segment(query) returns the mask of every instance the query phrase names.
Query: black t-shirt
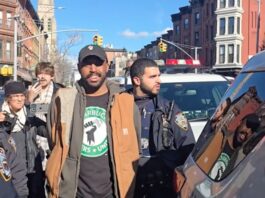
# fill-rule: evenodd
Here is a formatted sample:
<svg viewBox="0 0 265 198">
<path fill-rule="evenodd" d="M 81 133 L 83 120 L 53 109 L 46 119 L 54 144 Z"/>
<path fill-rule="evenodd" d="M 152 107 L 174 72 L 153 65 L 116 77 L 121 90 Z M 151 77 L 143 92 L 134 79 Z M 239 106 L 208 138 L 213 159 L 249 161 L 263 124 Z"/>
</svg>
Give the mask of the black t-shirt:
<svg viewBox="0 0 265 198">
<path fill-rule="evenodd" d="M 105 95 L 94 97 L 87 97 L 87 105 L 84 116 L 83 139 L 81 151 L 81 159 L 79 179 L 78 184 L 77 197 L 94 198 L 112 197 L 113 195 L 112 184 L 111 169 L 109 157 L 109 148 L 107 135 L 106 118 L 106 111 L 108 103 L 108 94 L 103 94 Z"/>
<path fill-rule="evenodd" d="M 232 156 L 234 152 L 234 151 L 230 146 L 228 142 L 226 142 L 223 150 L 218 159 L 214 165 L 211 171 L 210 172 L 209 176 L 213 179 L 217 181 L 219 181 L 221 179 L 224 172 L 228 166 Z"/>
</svg>

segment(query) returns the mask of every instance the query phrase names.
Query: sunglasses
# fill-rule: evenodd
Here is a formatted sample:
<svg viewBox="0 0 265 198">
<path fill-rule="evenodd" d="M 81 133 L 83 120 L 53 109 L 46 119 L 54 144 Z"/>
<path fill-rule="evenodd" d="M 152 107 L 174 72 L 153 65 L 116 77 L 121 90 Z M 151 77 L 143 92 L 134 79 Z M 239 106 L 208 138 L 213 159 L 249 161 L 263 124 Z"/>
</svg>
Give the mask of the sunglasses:
<svg viewBox="0 0 265 198">
<path fill-rule="evenodd" d="M 106 60 L 103 60 L 96 56 L 90 56 L 86 58 L 85 58 L 81 64 L 81 66 L 92 65 L 94 65 L 98 67 L 103 65 L 105 61 Z"/>
</svg>

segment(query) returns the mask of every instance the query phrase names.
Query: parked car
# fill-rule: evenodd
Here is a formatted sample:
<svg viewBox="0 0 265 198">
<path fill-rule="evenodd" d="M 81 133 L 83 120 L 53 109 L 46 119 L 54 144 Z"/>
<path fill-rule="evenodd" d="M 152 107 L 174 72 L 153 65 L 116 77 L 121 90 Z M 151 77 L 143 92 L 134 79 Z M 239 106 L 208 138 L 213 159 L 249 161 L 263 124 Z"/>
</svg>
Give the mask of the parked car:
<svg viewBox="0 0 265 198">
<path fill-rule="evenodd" d="M 4 101 L 4 90 L 2 89 L 0 89 L 0 103 L 1 105 Z"/>
<path fill-rule="evenodd" d="M 254 56 L 248 61 L 223 97 L 217 111 L 207 123 L 196 144 L 193 150 L 182 167 L 177 167 L 175 171 L 175 186 L 181 197 L 234 197 L 247 198 L 251 197 L 260 198 L 265 196 L 265 126 L 265 50 Z"/>
<path fill-rule="evenodd" d="M 175 100 L 176 103 L 186 116 L 190 123 L 196 140 L 199 136 L 207 121 L 213 114 L 222 97 L 226 91 L 229 85 L 229 81 L 221 75 L 211 74 L 182 73 L 176 74 L 161 74 L 161 82 L 160 94 L 169 100 Z M 122 85 L 124 85 L 125 77 L 113 77 L 112 80 L 116 81 Z M 131 88 L 131 83 L 130 78 L 127 78 L 127 84 L 126 88 Z"/>
</svg>

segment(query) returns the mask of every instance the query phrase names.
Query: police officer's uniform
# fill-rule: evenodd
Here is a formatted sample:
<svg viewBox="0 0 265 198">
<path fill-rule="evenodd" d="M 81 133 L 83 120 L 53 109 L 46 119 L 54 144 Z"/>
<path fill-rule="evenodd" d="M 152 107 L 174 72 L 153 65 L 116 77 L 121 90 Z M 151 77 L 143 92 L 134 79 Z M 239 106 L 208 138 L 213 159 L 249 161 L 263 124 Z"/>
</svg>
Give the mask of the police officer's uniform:
<svg viewBox="0 0 265 198">
<path fill-rule="evenodd" d="M 15 149 L 15 144 L 13 138 L 8 134 L 0 128 L 0 197 L 4 197 L 13 198 L 17 197 L 17 194 L 14 188 L 12 181 L 12 176 L 11 169 L 12 163 L 15 167 L 16 156 Z"/>
<path fill-rule="evenodd" d="M 171 111 L 171 117 L 168 121 L 169 126 L 166 134 L 163 131 L 162 116 L 168 115 L 170 108 L 170 102 L 160 96 L 140 98 L 135 96 L 135 101 L 138 106 L 141 113 L 142 124 L 141 139 L 141 157 L 139 161 L 139 168 L 137 173 L 135 197 L 139 198 L 142 197 L 175 197 L 172 184 L 173 178 L 173 172 L 175 167 L 183 164 L 194 145 L 195 141 L 191 128 L 186 118 L 180 110 L 174 103 L 174 105 Z"/>
</svg>

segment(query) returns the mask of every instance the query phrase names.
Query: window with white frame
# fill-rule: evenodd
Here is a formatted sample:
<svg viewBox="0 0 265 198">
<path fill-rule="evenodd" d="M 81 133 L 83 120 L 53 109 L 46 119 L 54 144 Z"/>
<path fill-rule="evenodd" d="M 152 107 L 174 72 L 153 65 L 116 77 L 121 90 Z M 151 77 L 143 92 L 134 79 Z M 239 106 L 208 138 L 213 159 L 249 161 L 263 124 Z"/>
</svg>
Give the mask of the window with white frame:
<svg viewBox="0 0 265 198">
<path fill-rule="evenodd" d="M 219 48 L 219 63 L 222 63 L 220 64 L 225 63 L 225 45 L 220 45 Z"/>
<path fill-rule="evenodd" d="M 237 34 L 240 34 L 240 17 L 237 17 Z"/>
<path fill-rule="evenodd" d="M 226 34 L 225 33 L 225 18 L 220 18 L 220 30 L 219 34 L 222 35 Z"/>
<path fill-rule="evenodd" d="M 240 45 L 237 45 L 237 55 L 236 53 L 237 59 L 237 63 L 240 63 Z"/>
<path fill-rule="evenodd" d="M 228 20 L 228 34 L 233 34 L 234 32 L 234 17 L 229 17 Z"/>
<path fill-rule="evenodd" d="M 220 8 L 225 8 L 226 2 L 226 0 L 220 0 Z"/>
<path fill-rule="evenodd" d="M 7 28 L 11 29 L 9 28 L 11 28 L 12 18 L 11 19 L 12 15 L 11 12 L 7 12 L 6 16 L 7 18 L 7 23 L 6 24 Z"/>
<path fill-rule="evenodd" d="M 237 6 L 240 7 L 241 6 L 240 1 L 241 0 L 237 0 Z"/>
<path fill-rule="evenodd" d="M 3 22 L 3 12 L 4 11 L 0 10 L 0 26 L 2 26 Z"/>
<path fill-rule="evenodd" d="M 235 5 L 235 1 L 233 0 L 229 0 L 228 5 L 228 7 L 234 7 Z"/>
<path fill-rule="evenodd" d="M 10 41 L 6 41 L 6 46 L 5 50 L 6 58 L 7 60 L 11 60 L 11 42 Z"/>
<path fill-rule="evenodd" d="M 234 45 L 233 44 L 229 44 L 228 47 L 228 63 L 233 63 L 234 61 Z"/>
</svg>

